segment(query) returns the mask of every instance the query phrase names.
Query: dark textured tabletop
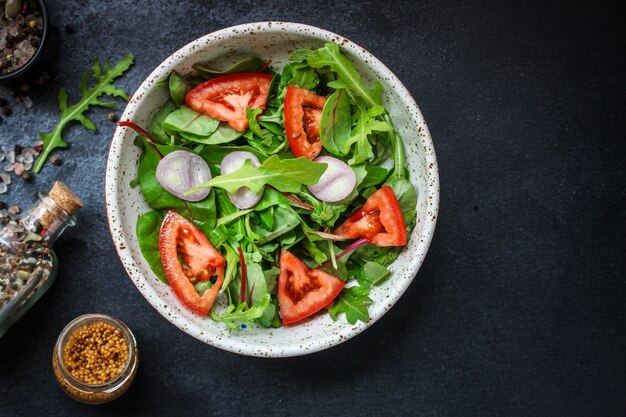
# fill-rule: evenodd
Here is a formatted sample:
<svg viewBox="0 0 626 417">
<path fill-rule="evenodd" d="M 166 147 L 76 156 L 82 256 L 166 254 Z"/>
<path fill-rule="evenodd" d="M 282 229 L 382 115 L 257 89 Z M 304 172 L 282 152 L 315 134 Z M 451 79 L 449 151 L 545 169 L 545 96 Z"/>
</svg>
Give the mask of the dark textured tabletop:
<svg viewBox="0 0 626 417">
<path fill-rule="evenodd" d="M 108 109 L 94 109 L 89 113 L 99 129 L 96 135 L 75 124 L 65 131 L 72 148 L 56 153 L 64 160 L 61 166 L 46 165 L 33 183 L 24 184 L 17 178 L 0 200 L 26 207 L 33 202 L 33 191 L 48 188 L 57 177 L 71 186 L 86 201 L 77 226 L 67 232 L 56 245 L 62 268 L 52 289 L 0 340 L 0 416 L 62 415 L 75 416 L 127 414 L 136 416 L 209 415 L 621 416 L 626 415 L 626 268 L 624 238 L 626 234 L 626 62 L 624 18 L 610 8 L 566 2 L 460 2 L 436 1 L 376 2 L 198 1 L 152 1 L 48 0 L 52 18 L 61 31 L 55 78 L 31 96 L 35 104 L 30 110 L 10 99 L 14 114 L 0 123 L 0 145 L 32 144 L 39 130 L 50 131 L 59 113 L 55 95 L 63 85 L 76 97 L 79 78 L 95 56 L 116 61 L 132 51 L 136 64 L 118 83 L 131 94 L 154 67 L 179 47 L 200 36 L 234 24 L 271 19 L 309 23 L 344 35 L 375 54 L 397 75 L 415 97 L 431 129 L 440 168 L 441 206 L 436 233 L 426 260 L 409 289 L 396 306 L 368 331 L 330 350 L 298 358 L 270 360 L 240 356 L 205 345 L 172 326 L 147 303 L 125 273 L 109 237 L 103 198 L 105 162 L 114 125 L 107 118 Z M 90 312 L 105 312 L 124 320 L 138 337 L 140 369 L 132 388 L 116 402 L 96 407 L 75 402 L 62 392 L 52 375 L 51 350 L 60 331 L 73 317 Z M 76 26 L 73 35 L 62 30 L 67 23 Z M 8 88 L 0 86 L 0 96 L 9 96 Z"/>
</svg>

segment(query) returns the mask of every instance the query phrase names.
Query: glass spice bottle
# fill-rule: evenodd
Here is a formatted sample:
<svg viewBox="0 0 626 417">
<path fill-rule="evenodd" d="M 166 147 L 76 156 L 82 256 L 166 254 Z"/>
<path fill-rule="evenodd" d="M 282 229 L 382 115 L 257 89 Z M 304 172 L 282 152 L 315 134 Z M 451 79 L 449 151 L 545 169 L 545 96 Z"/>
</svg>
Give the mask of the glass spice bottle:
<svg viewBox="0 0 626 417">
<path fill-rule="evenodd" d="M 54 373 L 58 383 L 66 394 L 77 401 L 89 404 L 101 404 L 114 400 L 127 391 L 134 379 L 138 368 L 138 352 L 136 340 L 132 332 L 122 321 L 104 314 L 86 314 L 76 318 L 65 327 L 58 338 L 52 353 L 52 364 Z M 80 376 L 92 372 L 101 376 L 96 380 L 90 379 L 89 382 Z M 107 373 L 102 378 L 102 370 L 103 364 L 109 367 L 113 366 L 116 371 Z M 102 325 L 114 330 L 115 334 L 103 334 L 101 330 Z M 120 352 L 121 347 L 124 351 Z"/>
<path fill-rule="evenodd" d="M 61 182 L 57 181 L 48 194 L 40 193 L 38 202 L 18 218 L 6 211 L 0 209 L 0 337 L 46 292 L 56 277 L 58 261 L 52 247 L 55 241 L 67 227 L 75 225 L 74 214 L 83 206 L 80 198 Z"/>
</svg>

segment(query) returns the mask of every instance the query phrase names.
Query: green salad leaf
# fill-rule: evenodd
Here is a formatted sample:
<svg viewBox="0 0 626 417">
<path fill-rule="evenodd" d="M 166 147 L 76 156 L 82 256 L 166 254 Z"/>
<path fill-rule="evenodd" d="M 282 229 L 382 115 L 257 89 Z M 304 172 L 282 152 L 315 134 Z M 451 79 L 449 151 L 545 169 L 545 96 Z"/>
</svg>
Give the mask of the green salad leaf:
<svg viewBox="0 0 626 417">
<path fill-rule="evenodd" d="M 241 330 L 243 325 L 249 327 L 253 327 L 255 321 L 263 316 L 265 311 L 270 304 L 271 297 L 269 294 L 265 294 L 261 301 L 250 307 L 246 302 L 241 303 L 236 306 L 234 304 L 230 304 L 222 314 L 217 314 L 212 309 L 209 315 L 213 320 L 224 323 L 230 330 Z"/>
<path fill-rule="evenodd" d="M 201 141 L 203 137 L 206 137 L 212 134 L 219 127 L 219 121 L 197 112 L 183 106 L 167 115 L 165 119 L 162 123 L 162 127 L 170 131 L 177 132 L 183 137 L 187 134 L 196 139 L 193 141 Z"/>
<path fill-rule="evenodd" d="M 350 101 L 348 96 L 344 90 L 337 90 L 329 96 L 323 108 L 320 124 L 320 137 L 322 144 L 327 151 L 336 156 L 346 156 L 347 143 L 350 138 L 352 122 L 351 117 Z"/>
<path fill-rule="evenodd" d="M 114 80 L 123 75 L 125 71 L 129 69 L 133 62 L 133 55 L 129 54 L 122 58 L 118 64 L 111 68 L 105 59 L 103 67 L 98 60 L 94 59 L 91 69 L 85 72 L 80 82 L 80 100 L 69 107 L 67 89 L 61 88 L 58 99 L 61 112 L 59 121 L 51 133 L 38 132 L 43 144 L 43 149 L 33 168 L 34 173 L 40 172 L 46 160 L 52 151 L 58 148 L 65 148 L 69 146 L 62 136 L 63 129 L 71 122 L 76 121 L 80 123 L 86 128 L 92 131 L 96 131 L 96 125 L 84 114 L 91 106 L 110 107 L 116 106 L 114 101 L 101 101 L 100 97 L 104 95 L 112 97 L 120 97 L 127 101 L 128 97 L 124 91 L 113 84 Z M 90 73 L 96 82 L 95 86 L 89 87 Z"/>
<path fill-rule="evenodd" d="M 160 228 L 164 217 L 162 213 L 155 211 L 149 211 L 140 216 L 137 222 L 136 229 L 137 237 L 140 249 L 145 259 L 148 263 L 151 269 L 160 280 L 167 284 L 168 282 L 165 276 L 160 256 L 159 245 L 159 238 Z"/>
<path fill-rule="evenodd" d="M 174 70 L 170 75 L 168 84 L 169 88 L 170 95 L 176 106 L 180 107 L 185 101 L 185 98 L 187 94 L 192 88 L 191 84 L 190 84 Z"/>
<path fill-rule="evenodd" d="M 354 287 L 344 288 L 329 311 L 331 318 L 336 321 L 341 313 L 344 313 L 347 321 L 351 324 L 355 324 L 359 320 L 365 323 L 369 320 L 368 306 L 374 301 L 368 296 L 369 292 L 369 287 L 353 286 Z"/>
<path fill-rule="evenodd" d="M 381 105 L 380 91 L 381 93 L 381 87 L 380 83 L 376 83 L 373 89 L 367 88 L 363 83 L 358 73 L 349 59 L 341 53 L 339 45 L 332 43 L 326 43 L 322 48 L 315 50 L 300 50 L 291 55 L 289 59 L 293 61 L 305 61 L 310 67 L 318 69 L 328 66 L 337 75 L 337 80 L 328 83 L 328 86 L 337 89 L 341 88 L 349 90 L 353 94 L 362 98 L 367 106 Z"/>
<path fill-rule="evenodd" d="M 225 75 L 240 73 L 254 73 L 258 72 L 266 65 L 266 61 L 258 57 L 254 56 L 239 62 L 224 70 L 217 70 L 210 67 L 206 64 L 198 63 L 191 65 L 193 69 L 206 79 L 209 79 Z"/>
<path fill-rule="evenodd" d="M 326 169 L 327 164 L 312 162 L 304 157 L 287 159 L 281 159 L 274 155 L 267 159 L 258 167 L 253 167 L 251 160 L 246 160 L 241 168 L 228 174 L 215 177 L 203 185 L 189 192 L 210 186 L 222 188 L 231 193 L 236 193 L 239 188 L 246 186 L 256 193 L 261 193 L 265 185 L 270 185 L 283 192 L 296 192 L 300 190 L 302 185 L 311 185 L 316 183 Z"/>
</svg>

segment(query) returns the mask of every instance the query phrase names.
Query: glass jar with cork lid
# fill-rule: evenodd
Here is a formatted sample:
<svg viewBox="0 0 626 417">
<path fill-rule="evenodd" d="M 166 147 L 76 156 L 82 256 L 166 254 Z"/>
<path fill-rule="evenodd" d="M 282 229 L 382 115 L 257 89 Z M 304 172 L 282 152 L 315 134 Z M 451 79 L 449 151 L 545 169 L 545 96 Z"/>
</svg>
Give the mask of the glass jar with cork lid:
<svg viewBox="0 0 626 417">
<path fill-rule="evenodd" d="M 74 215 L 83 205 L 80 199 L 65 185 L 57 180 L 48 194 L 40 193 L 37 203 L 20 217 L 15 217 L 10 213 L 0 210 L 0 337 L 44 294 L 54 281 L 58 268 L 58 262 L 52 246 L 65 229 L 76 224 Z"/>
</svg>

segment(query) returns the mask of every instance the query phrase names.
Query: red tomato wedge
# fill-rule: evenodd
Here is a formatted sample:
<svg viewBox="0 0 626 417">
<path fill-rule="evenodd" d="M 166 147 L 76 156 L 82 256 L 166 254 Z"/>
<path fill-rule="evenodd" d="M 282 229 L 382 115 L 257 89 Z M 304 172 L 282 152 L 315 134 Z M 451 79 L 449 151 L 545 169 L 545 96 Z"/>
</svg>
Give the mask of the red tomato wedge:
<svg viewBox="0 0 626 417">
<path fill-rule="evenodd" d="M 187 106 L 196 112 L 203 113 L 215 119 L 226 122 L 237 131 L 242 132 L 248 128 L 248 122 L 246 118 L 246 108 L 259 108 L 264 110 L 270 85 L 272 80 L 272 76 L 260 73 L 240 73 L 213 78 L 197 86 L 187 93 L 185 101 Z"/>
<path fill-rule="evenodd" d="M 283 249 L 280 256 L 280 274 L 278 278 L 278 297 L 281 321 L 285 325 L 295 323 L 319 311 L 332 302 L 345 286 L 345 282 L 334 276 L 319 269 L 313 269 L 309 268 L 291 253 Z"/>
<path fill-rule="evenodd" d="M 375 245 L 380 246 L 404 246 L 407 240 L 405 223 L 399 203 L 391 187 L 387 186 L 383 186 L 368 198 L 364 206 L 335 230 L 334 233 L 348 239 L 365 238 Z"/>
<path fill-rule="evenodd" d="M 165 217 L 160 230 L 159 239 L 160 256 L 166 277 L 174 292 L 184 305 L 196 313 L 207 316 L 224 281 L 224 271 L 225 259 L 212 245 L 203 233 L 189 221 L 177 213 L 169 211 Z M 217 279 L 212 288 L 206 290 L 201 297 L 192 285 L 198 281 L 207 281 L 215 274 L 217 274 Z"/>
<path fill-rule="evenodd" d="M 304 156 L 312 161 L 320 152 L 322 147 L 319 130 L 323 107 L 326 101 L 326 97 L 316 95 L 308 90 L 297 87 L 292 85 L 288 85 L 285 93 L 284 110 L 284 121 L 285 131 L 292 153 L 297 157 Z"/>
</svg>

